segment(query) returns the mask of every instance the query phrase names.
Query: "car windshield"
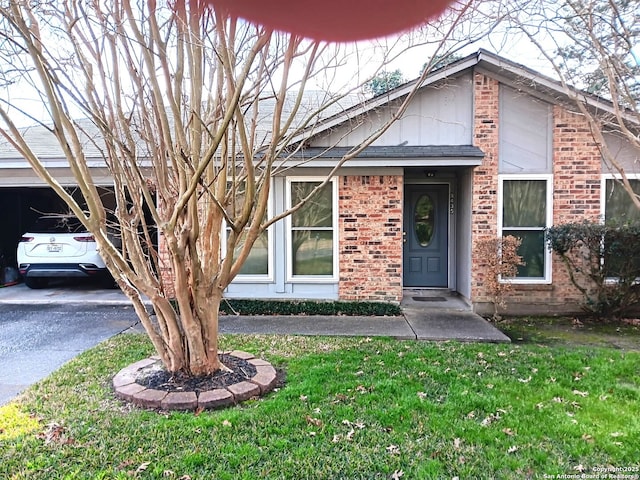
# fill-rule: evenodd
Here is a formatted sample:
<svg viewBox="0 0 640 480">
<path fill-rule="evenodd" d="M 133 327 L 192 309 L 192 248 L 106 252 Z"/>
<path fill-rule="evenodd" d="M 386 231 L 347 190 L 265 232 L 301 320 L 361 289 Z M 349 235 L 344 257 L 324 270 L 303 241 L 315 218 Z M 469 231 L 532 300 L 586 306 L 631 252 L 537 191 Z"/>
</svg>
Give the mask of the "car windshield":
<svg viewBox="0 0 640 480">
<path fill-rule="evenodd" d="M 52 215 L 48 216 L 40 217 L 36 222 L 31 231 L 35 233 L 82 233 L 87 231 L 86 227 L 75 217 L 68 215 Z"/>
</svg>

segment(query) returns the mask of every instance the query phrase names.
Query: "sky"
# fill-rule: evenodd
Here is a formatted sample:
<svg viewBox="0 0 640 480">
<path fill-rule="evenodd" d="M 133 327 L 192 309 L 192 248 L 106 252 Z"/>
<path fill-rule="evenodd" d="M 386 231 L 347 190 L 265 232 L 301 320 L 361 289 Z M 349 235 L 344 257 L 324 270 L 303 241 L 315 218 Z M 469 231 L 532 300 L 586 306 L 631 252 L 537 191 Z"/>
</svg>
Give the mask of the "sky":
<svg viewBox="0 0 640 480">
<path fill-rule="evenodd" d="M 356 83 L 360 83 L 375 74 L 380 65 L 380 53 L 385 46 L 395 45 L 396 51 L 403 50 L 410 35 L 402 35 L 395 37 L 367 42 L 359 42 L 359 55 L 352 54 L 343 67 L 330 78 L 312 82 L 309 88 L 324 89 L 338 91 Z M 495 33 L 469 45 L 465 45 L 457 54 L 461 56 L 468 55 L 482 48 L 524 65 L 550 77 L 556 77 L 555 73 L 538 49 L 534 46 L 522 35 L 512 33 L 496 32 Z M 398 69 L 402 72 L 404 79 L 408 81 L 418 77 L 424 65 L 434 53 L 434 45 L 427 45 L 406 50 L 394 61 L 383 67 L 384 70 L 391 71 Z M 47 110 L 36 94 L 35 90 L 22 83 L 9 91 L 0 91 L 1 98 L 11 100 L 37 118 L 47 119 Z M 22 126 L 32 124 L 31 119 L 23 118 L 16 114 L 17 123 Z M 640 64 L 640 45 L 635 45 L 634 50 L 636 62 Z M 297 69 L 300 76 L 304 65 L 298 65 Z M 353 50 L 352 46 L 346 45 L 342 50 Z"/>
</svg>

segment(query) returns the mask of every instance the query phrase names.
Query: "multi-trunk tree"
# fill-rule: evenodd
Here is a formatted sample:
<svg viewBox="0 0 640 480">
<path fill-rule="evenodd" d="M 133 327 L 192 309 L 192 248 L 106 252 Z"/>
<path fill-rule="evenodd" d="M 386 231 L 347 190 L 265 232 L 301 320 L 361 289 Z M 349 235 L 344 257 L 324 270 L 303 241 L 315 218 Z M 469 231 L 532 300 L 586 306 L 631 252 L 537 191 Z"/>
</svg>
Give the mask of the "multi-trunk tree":
<svg viewBox="0 0 640 480">
<path fill-rule="evenodd" d="M 20 105 L 5 94 L 0 105 L 0 132 L 93 234 L 110 272 L 132 303 L 167 370 L 192 375 L 207 375 L 221 368 L 218 357 L 218 310 L 225 289 L 240 271 L 269 226 L 290 214 L 305 214 L 305 206 L 325 185 L 343 162 L 351 158 L 382 134 L 386 125 L 342 159 L 324 181 L 299 195 L 291 209 L 271 217 L 268 207 L 273 177 L 279 173 L 302 139 L 323 117 L 345 106 L 377 70 L 349 90 L 308 93 L 308 85 L 331 81 L 340 67 L 354 65 L 344 57 L 352 51 L 352 59 L 364 58 L 355 45 L 336 45 L 311 41 L 230 18 L 195 1 L 160 2 L 136 0 L 33 2 L 26 0 L 0 1 L 0 53 L 2 89 L 6 93 L 13 86 L 27 85 L 41 100 L 49 115 L 38 121 L 56 140 L 82 196 L 70 195 L 38 155 L 16 120 Z M 470 35 L 471 2 L 459 4 L 434 26 L 424 26 L 411 43 L 433 43 L 431 51 L 438 55 L 462 44 L 468 44 L 489 28 L 485 20 Z M 116 197 L 114 213 L 103 205 L 93 172 L 100 166 L 107 168 Z M 87 153 L 89 149 L 100 153 L 99 166 Z M 403 102 L 391 122 L 400 116 L 412 93 Z M 380 71 L 391 56 L 378 58 Z M 152 303 L 154 316 L 145 307 L 145 298 Z M 122 240 L 115 243 L 113 232 Z"/>
</svg>

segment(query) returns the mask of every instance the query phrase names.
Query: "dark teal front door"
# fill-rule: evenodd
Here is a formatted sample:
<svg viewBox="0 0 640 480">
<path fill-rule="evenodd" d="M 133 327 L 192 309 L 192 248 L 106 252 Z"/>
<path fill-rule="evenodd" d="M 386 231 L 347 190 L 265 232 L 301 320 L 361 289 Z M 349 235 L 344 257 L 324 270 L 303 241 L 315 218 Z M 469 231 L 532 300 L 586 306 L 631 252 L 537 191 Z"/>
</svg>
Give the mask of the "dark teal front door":
<svg viewBox="0 0 640 480">
<path fill-rule="evenodd" d="M 448 287 L 448 269 L 449 185 L 405 185 L 404 224 L 403 274 L 405 287 Z"/>
</svg>

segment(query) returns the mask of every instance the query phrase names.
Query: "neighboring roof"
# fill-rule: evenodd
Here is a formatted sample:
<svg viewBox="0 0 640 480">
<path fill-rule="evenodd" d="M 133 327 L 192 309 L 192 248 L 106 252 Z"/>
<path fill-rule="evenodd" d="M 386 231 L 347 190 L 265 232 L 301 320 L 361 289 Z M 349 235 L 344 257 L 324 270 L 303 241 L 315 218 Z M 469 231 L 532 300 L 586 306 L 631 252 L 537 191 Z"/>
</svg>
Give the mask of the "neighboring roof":
<svg viewBox="0 0 640 480">
<path fill-rule="evenodd" d="M 332 117 L 343 113 L 355 104 L 365 101 L 364 96 L 357 94 L 334 94 L 319 90 L 305 90 L 303 94 L 303 99 L 291 123 L 292 128 L 300 128 L 304 124 L 313 125 L 325 118 Z M 21 129 L 28 143 L 36 155 L 44 162 L 47 167 L 64 167 L 69 165 L 56 138 L 49 127 L 42 125 L 35 125 Z M 104 143 L 101 135 L 95 124 L 89 118 L 83 118 L 75 121 L 82 131 L 80 137 L 83 144 L 84 153 L 89 162 L 90 166 L 104 166 L 103 155 Z M 275 107 L 275 100 L 272 96 L 259 100 L 260 110 L 257 117 L 256 140 L 260 142 L 269 140 L 273 124 L 273 114 Z M 0 160 L 3 168 L 14 168 L 27 167 L 26 163 L 11 144 L 4 137 L 0 137 Z M 288 95 L 283 106 L 283 118 L 287 118 L 293 111 L 297 101 L 294 95 Z"/>
<path fill-rule="evenodd" d="M 484 154 L 478 147 L 470 145 L 409 146 L 401 145 L 397 146 L 368 146 L 354 158 L 347 161 L 344 166 L 351 167 L 362 166 L 366 167 L 383 166 L 403 167 L 420 166 L 476 166 L 481 164 Z M 313 147 L 296 150 L 287 157 L 286 164 L 293 166 L 297 165 L 311 167 L 326 167 L 335 165 L 337 160 L 342 159 L 352 151 L 352 147 Z"/>
</svg>

